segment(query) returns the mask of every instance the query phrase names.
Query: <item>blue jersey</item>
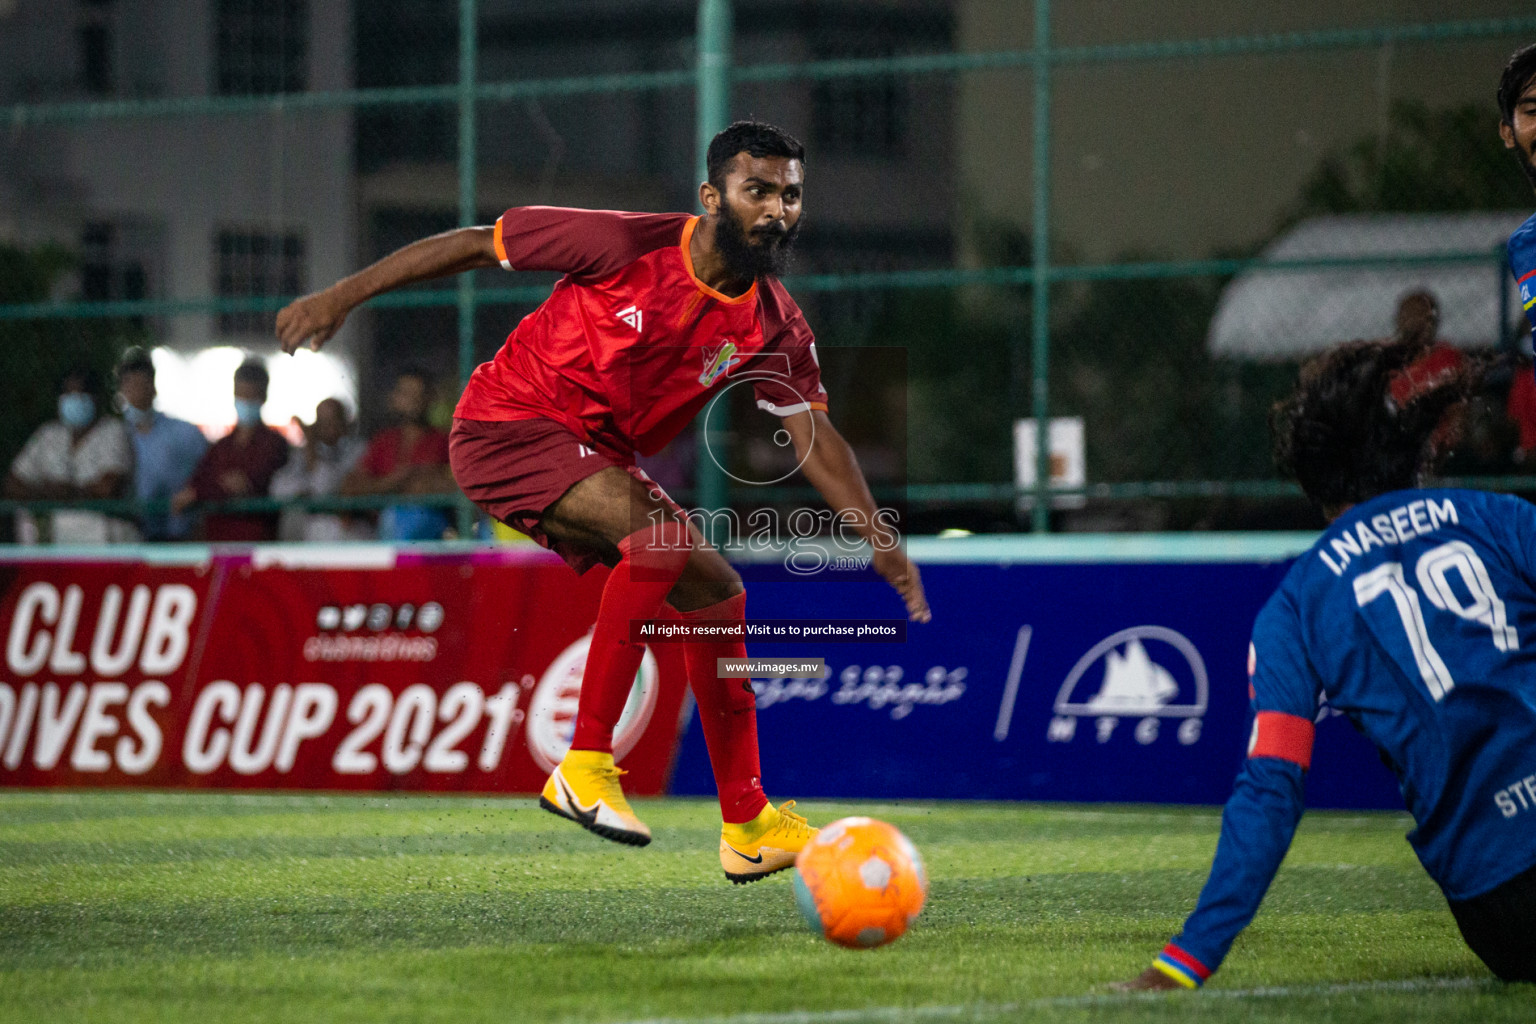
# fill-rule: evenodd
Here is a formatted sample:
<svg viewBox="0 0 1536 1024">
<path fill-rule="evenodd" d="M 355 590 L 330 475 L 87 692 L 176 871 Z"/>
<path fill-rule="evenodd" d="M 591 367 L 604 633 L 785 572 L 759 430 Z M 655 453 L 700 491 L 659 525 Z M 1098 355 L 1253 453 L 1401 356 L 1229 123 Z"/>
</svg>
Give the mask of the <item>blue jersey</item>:
<svg viewBox="0 0 1536 1024">
<path fill-rule="evenodd" d="M 1428 873 L 1453 901 L 1479 896 L 1536 864 L 1536 506 L 1509 496 L 1461 490 L 1416 490 L 1384 494 L 1349 510 L 1299 559 L 1256 619 L 1249 664 L 1255 718 L 1248 759 L 1226 808 L 1213 870 L 1196 909 L 1157 965 L 1186 984 L 1198 984 L 1218 966 L 1239 931 L 1249 923 L 1286 851 L 1302 811 L 1302 780 L 1311 756 L 1312 724 L 1321 714 L 1342 713 L 1373 742 L 1395 774 L 1417 827 L 1407 837 Z"/>
<path fill-rule="evenodd" d="M 1536 331 L 1536 214 L 1522 224 L 1511 236 L 1508 242 L 1509 263 L 1519 291 L 1519 300 L 1529 321 Z"/>
</svg>

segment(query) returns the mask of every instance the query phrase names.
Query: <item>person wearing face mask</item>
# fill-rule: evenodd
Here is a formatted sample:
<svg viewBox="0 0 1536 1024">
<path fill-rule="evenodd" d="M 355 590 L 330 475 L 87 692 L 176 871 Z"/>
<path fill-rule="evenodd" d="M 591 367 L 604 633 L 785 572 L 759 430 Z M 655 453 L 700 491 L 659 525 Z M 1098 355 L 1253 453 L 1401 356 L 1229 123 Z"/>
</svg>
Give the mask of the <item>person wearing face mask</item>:
<svg viewBox="0 0 1536 1024">
<path fill-rule="evenodd" d="M 338 398 L 327 398 L 317 404 L 313 424 L 300 424 L 305 434 L 305 447 L 293 450 L 286 465 L 274 476 L 270 489 L 271 496 L 280 499 L 337 494 L 344 479 L 363 455 L 366 445 L 351 429 L 346 407 Z M 279 529 L 280 539 L 287 540 L 326 541 L 372 539 L 374 533 L 369 526 L 353 517 L 291 510 L 283 513 Z"/>
<path fill-rule="evenodd" d="M 166 502 L 184 487 L 209 446 L 201 431 L 191 423 L 164 414 L 155 409 L 155 369 L 149 354 L 143 348 L 133 347 L 126 351 L 117 365 L 116 374 L 123 415 L 134 450 L 133 494 L 140 502 Z M 140 518 L 140 530 L 145 540 L 179 541 L 189 539 L 193 526 L 191 518 L 184 515 L 169 515 L 159 511 L 143 513 Z"/>
<path fill-rule="evenodd" d="M 173 498 L 173 511 L 180 513 L 197 502 L 266 496 L 273 477 L 288 460 L 289 446 L 283 435 L 262 423 L 261 410 L 267 398 L 269 375 L 262 363 L 253 359 L 238 367 L 234 375 L 234 399 L 237 421 L 233 430 L 210 447 L 199 463 L 188 485 Z M 205 539 L 217 542 L 245 542 L 276 540 L 278 519 L 275 513 L 214 513 L 205 517 Z"/>
<path fill-rule="evenodd" d="M 456 488 L 449 465 L 449 436 L 427 422 L 432 392 L 432 381 L 424 369 L 408 368 L 399 372 L 389 398 L 389 408 L 398 425 L 375 434 L 362 458 L 343 483 L 341 493 L 349 495 L 382 494 L 452 494 Z M 397 505 L 386 508 L 380 515 L 378 536 L 385 540 L 440 540 L 450 523 L 447 510 L 438 506 Z"/>
<path fill-rule="evenodd" d="M 4 485 L 5 497 L 27 500 L 108 499 L 122 497 L 133 463 L 133 454 L 123 422 L 115 417 L 101 415 L 101 378 L 92 368 L 80 367 L 69 370 L 59 383 L 58 419 L 44 424 L 34 433 L 11 466 Z M 96 512 L 59 509 L 39 522 L 24 514 L 18 521 L 18 535 L 58 543 L 115 543 L 136 540 L 137 532 L 131 524 Z"/>
</svg>

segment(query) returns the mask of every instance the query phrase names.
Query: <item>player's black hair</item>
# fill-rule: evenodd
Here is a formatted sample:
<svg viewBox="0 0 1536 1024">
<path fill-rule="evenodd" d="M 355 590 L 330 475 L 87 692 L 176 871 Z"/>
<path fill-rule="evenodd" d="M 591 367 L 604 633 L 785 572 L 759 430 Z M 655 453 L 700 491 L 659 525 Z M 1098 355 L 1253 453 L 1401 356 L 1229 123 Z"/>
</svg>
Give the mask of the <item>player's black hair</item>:
<svg viewBox="0 0 1536 1024">
<path fill-rule="evenodd" d="M 1515 104 L 1526 87 L 1536 75 L 1536 44 L 1531 44 L 1520 49 L 1511 56 L 1502 73 L 1497 92 L 1497 99 L 1503 123 L 1512 125 Z"/>
<path fill-rule="evenodd" d="M 424 365 L 412 363 L 405 365 L 396 371 L 395 380 L 406 378 L 412 378 L 420 380 L 426 390 L 430 392 L 434 384 L 434 376 Z"/>
<path fill-rule="evenodd" d="M 270 380 L 269 374 L 263 363 L 257 359 L 249 359 L 241 364 L 235 371 L 234 378 L 236 384 L 247 381 L 257 384 L 261 389 L 264 396 L 267 392 Z"/>
<path fill-rule="evenodd" d="M 776 126 L 752 120 L 741 120 L 733 123 L 714 136 L 707 150 L 706 159 L 708 182 L 723 192 L 726 172 L 737 153 L 746 152 L 754 157 L 782 157 L 796 160 L 804 164 L 805 154 L 803 145 L 795 138 Z"/>
<path fill-rule="evenodd" d="M 1412 340 L 1353 341 L 1320 354 L 1302 366 L 1296 391 L 1273 407 L 1270 418 L 1275 462 L 1281 473 L 1294 479 L 1325 515 L 1334 516 L 1344 508 L 1383 493 L 1418 486 L 1448 453 L 1449 440 L 1439 426 L 1467 399 L 1484 372 L 1483 364 L 1467 359 L 1459 369 L 1418 392 L 1400 406 L 1391 397 L 1393 378 L 1427 350 L 1425 346 Z"/>
<path fill-rule="evenodd" d="M 104 383 L 102 373 L 92 365 L 82 363 L 68 366 L 58 377 L 56 383 L 56 392 L 62 394 L 66 385 L 72 381 L 78 381 L 85 392 L 99 401 L 104 393 Z"/>
<path fill-rule="evenodd" d="M 147 373 L 153 382 L 155 374 L 154 364 L 148 351 L 139 346 L 132 346 L 124 351 L 116 365 L 114 372 L 119 383 L 125 375 L 133 373 Z"/>
</svg>

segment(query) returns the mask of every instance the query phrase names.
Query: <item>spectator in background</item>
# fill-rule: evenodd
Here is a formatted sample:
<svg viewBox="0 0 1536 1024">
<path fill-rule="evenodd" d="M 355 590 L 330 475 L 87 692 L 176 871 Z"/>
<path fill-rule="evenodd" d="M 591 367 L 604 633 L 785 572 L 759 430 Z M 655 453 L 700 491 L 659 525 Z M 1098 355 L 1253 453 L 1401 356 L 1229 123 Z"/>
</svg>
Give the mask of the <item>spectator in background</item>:
<svg viewBox="0 0 1536 1024">
<path fill-rule="evenodd" d="M 1499 473 L 1529 461 L 1536 446 L 1536 387 L 1527 361 L 1517 360 L 1515 364 L 1495 370 L 1491 365 L 1477 376 L 1485 390 L 1449 415 L 1435 436 L 1436 442 L 1451 450 L 1446 468 L 1451 474 Z M 1393 378 L 1389 393 L 1399 408 L 1464 371 L 1469 361 L 1485 358 L 1478 353 L 1469 354 L 1438 338 L 1440 308 L 1433 293 L 1420 289 L 1402 296 L 1395 316 L 1395 338 L 1411 343 L 1423 354 Z M 1509 381 L 1508 394 L 1502 394 L 1502 382 Z"/>
<path fill-rule="evenodd" d="M 1536 377 L 1529 359 L 1521 357 L 1513 361 L 1511 384 L 1506 403 L 1506 414 L 1517 433 L 1512 459 L 1517 466 L 1526 467 L 1536 458 Z"/>
<path fill-rule="evenodd" d="M 1418 395 L 1460 371 L 1466 360 L 1460 350 L 1438 339 L 1440 312 L 1438 300 L 1429 290 L 1420 289 L 1408 293 L 1399 300 L 1395 316 L 1395 338 L 1421 350 L 1423 354 L 1394 378 L 1390 389 L 1393 400 L 1402 406 Z"/>
<path fill-rule="evenodd" d="M 366 444 L 352 432 L 345 405 L 337 398 L 327 398 L 317 405 L 313 424 L 303 425 L 305 446 L 292 451 L 286 464 L 273 478 L 270 491 L 272 497 L 285 500 L 300 497 L 323 497 L 337 494 L 345 478 L 363 455 Z M 374 532 L 347 515 L 293 511 L 284 511 L 280 524 L 280 538 L 286 540 L 327 541 L 370 539 Z"/>
<path fill-rule="evenodd" d="M 375 435 L 358 466 L 346 477 L 341 493 L 351 495 L 406 494 L 452 494 L 456 489 L 449 465 L 448 435 L 430 426 L 427 420 L 431 396 L 431 379 L 425 371 L 409 367 L 398 374 L 389 399 L 390 411 L 400 424 Z M 387 540 L 440 540 L 450 523 L 446 508 L 396 504 L 385 509 L 379 519 L 379 538 Z"/>
<path fill-rule="evenodd" d="M 234 375 L 234 399 L 237 421 L 233 431 L 210 447 L 199 463 L 189 483 L 173 500 L 173 510 L 180 513 L 195 502 L 266 496 L 273 477 L 288 459 L 289 447 L 283 435 L 262 423 L 261 410 L 266 400 L 270 375 L 260 361 L 250 360 L 238 367 Z M 206 516 L 205 535 L 209 541 L 268 541 L 276 539 L 278 516 L 274 513 L 217 513 Z"/>
<path fill-rule="evenodd" d="M 86 366 L 70 370 L 59 382 L 58 419 L 44 424 L 36 430 L 12 464 L 4 484 L 5 497 L 27 500 L 108 499 L 123 497 L 133 468 L 133 452 L 122 420 L 102 414 L 104 391 L 100 374 Z M 59 509 L 46 518 L 49 536 L 43 536 L 37 520 L 24 513 L 18 515 L 18 538 L 24 541 L 50 540 L 55 543 L 117 543 L 135 540 L 138 534 L 131 523 L 96 512 Z"/>
<path fill-rule="evenodd" d="M 185 486 L 209 446 L 201 431 L 191 423 L 168 416 L 154 409 L 155 390 L 155 368 L 148 353 L 141 347 L 127 349 L 119 362 L 115 373 L 134 454 L 132 493 L 140 502 L 168 502 Z M 189 539 L 193 525 L 190 517 L 157 512 L 141 513 L 140 528 L 144 540 L 173 541 Z"/>
<path fill-rule="evenodd" d="M 1421 288 L 1409 292 L 1400 297 L 1394 316 L 1394 330 L 1397 338 L 1415 345 L 1432 346 L 1437 339 L 1440 317 L 1439 302 L 1431 291 Z"/>
</svg>

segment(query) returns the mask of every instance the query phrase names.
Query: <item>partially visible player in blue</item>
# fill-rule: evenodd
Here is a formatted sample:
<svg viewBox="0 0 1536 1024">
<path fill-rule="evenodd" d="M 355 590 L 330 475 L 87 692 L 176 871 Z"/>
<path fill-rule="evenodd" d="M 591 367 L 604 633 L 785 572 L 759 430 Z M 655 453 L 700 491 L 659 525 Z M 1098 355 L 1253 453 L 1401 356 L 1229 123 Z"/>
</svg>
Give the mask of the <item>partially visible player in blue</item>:
<svg viewBox="0 0 1536 1024">
<path fill-rule="evenodd" d="M 1315 545 L 1299 559 L 1257 617 L 1249 656 L 1250 694 L 1255 713 L 1247 759 L 1227 804 L 1210 877 L 1183 929 L 1130 988 L 1198 987 L 1221 965 L 1238 933 L 1250 923 L 1290 844 L 1300 816 L 1316 721 L 1325 701 L 1372 741 L 1397 776 L 1405 803 L 1418 826 L 1407 836 L 1422 864 L 1443 891 L 1467 945 L 1503 980 L 1536 980 L 1536 506 L 1510 496 L 1455 489 L 1415 489 L 1434 465 L 1479 371 L 1464 367 L 1398 407 L 1391 399 L 1391 380 L 1423 350 L 1404 341 L 1351 342 L 1304 365 L 1297 390 L 1273 411 L 1275 458 L 1332 523 Z"/>
<path fill-rule="evenodd" d="M 1513 151 L 1532 185 L 1536 189 L 1536 43 L 1518 51 L 1511 57 L 1502 75 L 1497 94 L 1501 117 L 1500 133 L 1506 147 Z M 1508 252 L 1511 269 L 1519 289 L 1520 301 L 1530 322 L 1536 329 L 1536 215 L 1532 215 L 1509 239 Z"/>
</svg>

